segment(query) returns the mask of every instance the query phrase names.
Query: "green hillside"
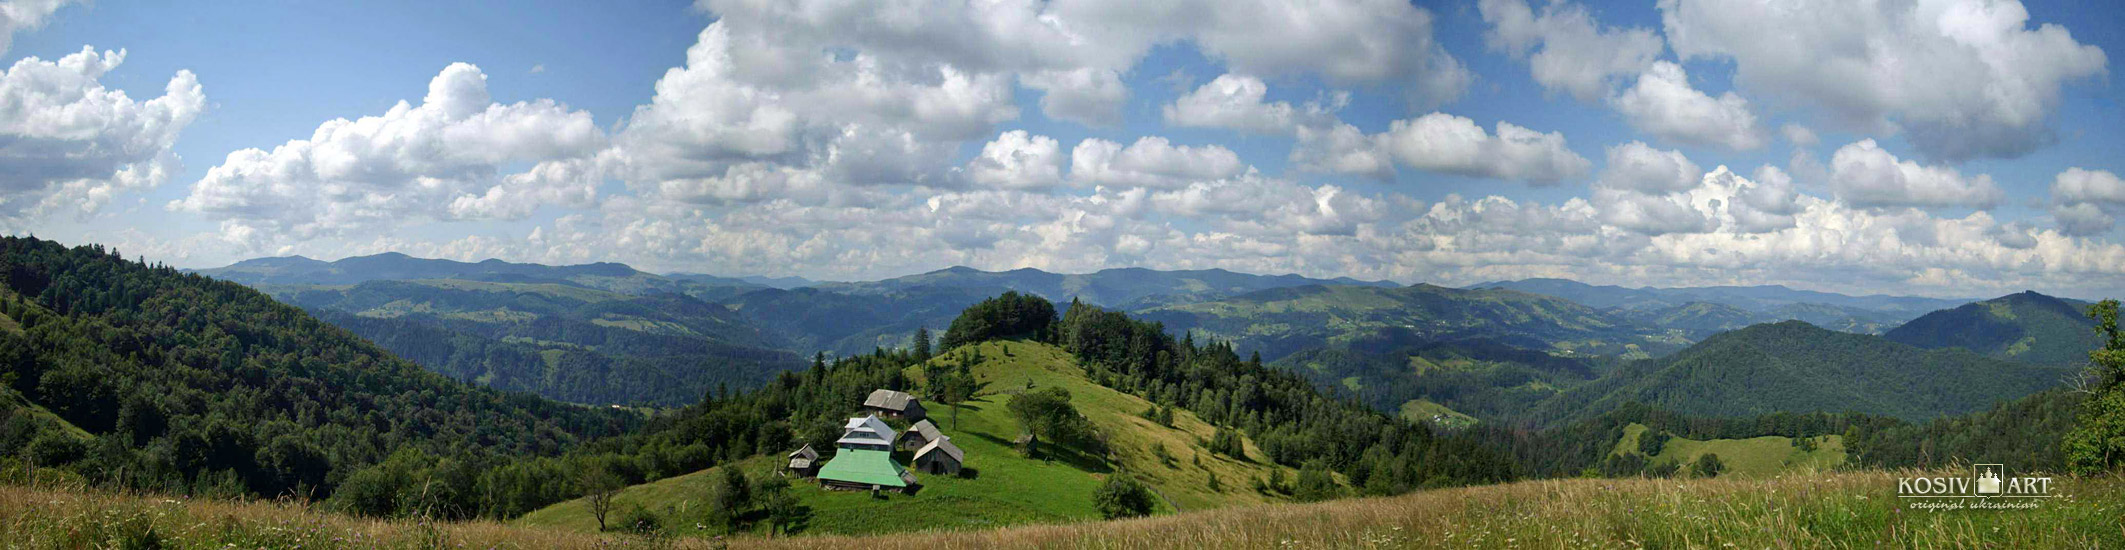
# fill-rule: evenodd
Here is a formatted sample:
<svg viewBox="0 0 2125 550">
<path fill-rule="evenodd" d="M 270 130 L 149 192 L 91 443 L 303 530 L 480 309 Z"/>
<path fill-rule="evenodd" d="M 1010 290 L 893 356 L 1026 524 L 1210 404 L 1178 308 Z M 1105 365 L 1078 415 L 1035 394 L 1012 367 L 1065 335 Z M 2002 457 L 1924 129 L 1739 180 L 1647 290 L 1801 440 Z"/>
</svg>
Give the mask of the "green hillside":
<svg viewBox="0 0 2125 550">
<path fill-rule="evenodd" d="M 451 378 L 578 403 L 676 406 L 692 403 L 717 386 L 756 387 L 779 373 L 802 365 L 797 355 L 777 349 L 784 343 L 723 306 L 676 294 L 632 295 L 557 283 L 522 283 L 437 279 L 400 281 L 371 281 L 349 286 L 266 286 L 280 300 L 307 308 L 325 320 L 368 339 L 398 355 Z"/>
<path fill-rule="evenodd" d="M 2077 366 L 2086 365 L 2089 350 L 2099 347 L 2094 320 L 2087 316 L 2089 304 L 2028 292 L 2023 292 L 1927 314 L 1887 332 L 1884 336 L 1893 341 L 1928 349 L 1958 347 L 1992 357 L 2040 365 Z"/>
<path fill-rule="evenodd" d="M 1757 477 L 1771 476 L 1791 471 L 1818 472 L 1833 469 L 1846 463 L 1846 454 L 1841 435 L 1832 434 L 1808 438 L 1809 447 L 1803 449 L 1793 438 L 1778 436 L 1764 436 L 1742 439 L 1719 439 L 1697 440 L 1672 436 L 1664 439 L 1658 452 L 1645 458 L 1648 464 L 1669 463 L 1683 465 L 1692 464 L 1705 454 L 1716 455 L 1727 469 L 1721 474 Z M 1610 455 L 1617 456 L 1634 453 L 1645 456 L 1641 449 L 1641 438 L 1647 436 L 1648 426 L 1633 423 L 1626 426 Z"/>
<path fill-rule="evenodd" d="M 1548 422 L 1589 417 L 1633 401 L 1691 415 L 1744 416 L 1783 412 L 1858 412 L 1914 420 L 1967 413 L 2060 385 L 2068 371 L 2001 361 L 1958 350 L 1926 350 L 1893 342 L 1880 337 L 1825 330 L 1796 320 L 1725 332 L 1668 357 L 1627 364 L 1594 381 L 1560 394 L 1537 407 L 1532 417 Z"/>
<path fill-rule="evenodd" d="M 1497 289 L 1466 290 L 1421 284 L 1394 288 L 1355 286 L 1309 286 L 1264 290 L 1215 301 L 1155 308 L 1140 313 L 1145 320 L 1160 322 L 1173 332 L 1192 331 L 1212 339 L 1233 341 L 1242 353 L 1259 352 L 1270 361 L 1305 349 L 1326 346 L 1346 346 L 1363 340 L 1381 338 L 1413 342 L 1485 337 L 1525 347 L 1582 355 L 1663 352 L 1685 342 L 1660 330 L 1645 329 L 1568 300 L 1516 291 Z"/>
<path fill-rule="evenodd" d="M 394 356 L 363 340 L 244 286 L 129 261 L 101 247 L 66 248 L 46 240 L 0 237 L 0 381 L 10 386 L 5 403 L 34 427 L 26 432 L 12 420 L 0 456 L 35 458 L 40 466 L 69 470 L 97 485 L 180 494 L 333 497 L 386 457 L 430 453 L 470 461 L 501 455 L 529 458 L 554 455 L 586 438 L 623 432 L 639 423 L 634 414 L 578 407 L 456 383 Z M 438 515 L 463 517 L 465 510 L 437 510 Z M 92 443 L 79 442 L 83 433 L 96 437 Z M 64 423 L 41 421 L 48 413 Z"/>
<path fill-rule="evenodd" d="M 1073 357 L 1056 346 L 1032 342 L 994 341 L 959 348 L 931 361 L 956 365 L 964 362 L 989 389 L 954 414 L 946 405 L 929 404 L 932 420 L 967 454 L 966 466 L 976 473 L 960 477 L 919 474 L 923 488 L 914 495 L 891 494 L 881 499 L 862 492 L 829 491 L 810 481 L 795 482 L 792 493 L 813 510 L 807 533 L 860 534 L 991 527 L 1025 523 L 1055 523 L 1099 518 L 1091 497 L 1102 477 L 1123 471 L 1148 483 L 1159 497 L 1158 513 L 1216 508 L 1286 500 L 1280 495 L 1264 495 L 1251 488 L 1253 479 L 1270 479 L 1273 469 L 1295 478 L 1295 469 L 1270 465 L 1250 440 L 1244 443 L 1250 460 L 1243 461 L 1210 452 L 1205 445 L 1216 430 L 1186 410 L 1175 410 L 1170 429 L 1143 417 L 1151 402 L 1091 382 Z M 1034 389 L 1063 388 L 1071 394 L 1071 402 L 1106 440 L 1110 453 L 1105 457 L 1078 455 L 1072 460 L 1028 459 L 1010 444 L 1024 431 L 1004 405 L 1011 394 L 1025 391 L 1029 384 Z M 664 525 L 681 526 L 680 533 L 715 534 L 720 529 L 694 530 L 716 471 L 707 470 L 627 488 L 615 499 L 622 507 L 640 505 L 666 517 Z M 595 531 L 596 522 L 582 499 L 540 509 L 518 520 L 519 524 Z M 774 456 L 746 460 L 735 465 L 755 477 L 772 475 L 782 463 Z M 907 368 L 909 378 L 921 382 L 922 366 Z M 1213 474 L 1219 479 L 1219 491 L 1208 488 Z M 1159 458 L 1157 448 L 1164 448 L 1169 459 Z M 908 453 L 895 453 L 904 462 Z"/>
</svg>

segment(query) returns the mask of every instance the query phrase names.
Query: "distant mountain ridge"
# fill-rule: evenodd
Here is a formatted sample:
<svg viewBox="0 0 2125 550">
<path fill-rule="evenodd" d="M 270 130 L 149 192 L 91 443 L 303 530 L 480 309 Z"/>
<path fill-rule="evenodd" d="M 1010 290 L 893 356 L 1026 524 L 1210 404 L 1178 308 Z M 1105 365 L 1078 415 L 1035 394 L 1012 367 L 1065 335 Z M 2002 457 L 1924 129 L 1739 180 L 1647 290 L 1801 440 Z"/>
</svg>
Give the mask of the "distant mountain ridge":
<svg viewBox="0 0 2125 550">
<path fill-rule="evenodd" d="M 1505 288 L 1565 298 L 1594 308 L 1657 309 L 1697 302 L 1719 303 L 1753 311 L 1767 311 L 1794 304 L 1818 304 L 1874 310 L 1925 312 L 1966 303 L 1971 300 L 1875 294 L 1858 296 L 1827 292 L 1792 289 L 1781 285 L 1684 287 L 1665 288 L 1657 287 L 1630 288 L 1612 285 L 1594 285 L 1566 279 L 1534 278 L 1514 281 L 1496 281 L 1470 285 L 1465 288 Z"/>
<path fill-rule="evenodd" d="M 629 294 L 678 293 L 710 301 L 771 287 L 734 278 L 690 274 L 670 277 L 643 272 L 625 264 L 608 262 L 560 266 L 510 262 L 494 259 L 472 262 L 412 257 L 401 253 L 389 252 L 375 255 L 351 257 L 329 262 L 298 256 L 246 260 L 220 268 L 194 270 L 199 274 L 252 286 L 297 285 L 328 286 L 352 285 L 366 282 L 443 279 L 511 283 L 552 283 Z"/>
<path fill-rule="evenodd" d="M 1928 349 L 1959 347 L 1992 357 L 2043 365 L 2078 366 L 2087 363 L 2089 350 L 2100 347 L 2102 341 L 2095 331 L 2095 321 L 2087 316 L 2091 304 L 2027 291 L 1933 312 L 1908 322 L 1883 335 L 1890 340 Z"/>
<path fill-rule="evenodd" d="M 1681 330 L 1696 340 L 1715 333 L 1758 324 L 1797 320 L 1834 330 L 1877 335 L 1930 311 L 1958 306 L 1970 300 L 1961 300 L 1875 294 L 1863 296 L 1793 289 L 1779 285 L 1660 288 L 1656 287 L 1629 288 L 1611 285 L 1593 285 L 1565 279 L 1539 278 L 1513 281 L 1497 281 L 1471 285 L 1465 288 L 1504 288 L 1564 298 L 1643 324 Z"/>
<path fill-rule="evenodd" d="M 463 357 L 502 357 L 495 349 L 551 352 L 561 339 L 530 337 L 532 326 L 501 323 L 497 316 L 542 317 L 613 324 L 612 319 L 561 315 L 554 304 L 623 302 L 630 296 L 680 294 L 730 310 L 708 327 L 694 326 L 744 366 L 760 361 L 762 345 L 807 355 L 818 350 L 844 356 L 907 345 L 920 328 L 939 333 L 964 307 L 1013 289 L 1063 303 L 1074 300 L 1126 310 L 1196 302 L 1267 289 L 1319 284 L 1395 287 L 1393 282 L 1309 278 L 1296 275 L 1254 275 L 1218 269 L 1174 271 L 1124 267 L 1080 274 L 1053 273 L 1029 268 L 992 272 L 960 266 L 873 282 L 818 282 L 798 277 L 727 277 L 689 273 L 651 274 L 617 263 L 552 266 L 501 261 L 461 262 L 388 253 L 327 262 L 298 256 L 253 259 L 195 273 L 255 286 L 279 298 L 313 308 L 340 310 L 368 320 L 354 324 L 351 317 L 330 316 L 403 353 L 446 372 L 485 381 L 497 372 L 536 373 L 540 368 L 497 368 L 495 360 L 465 361 Z M 566 399 L 611 399 L 611 392 L 598 388 L 556 394 L 555 377 L 523 388 Z M 373 332 L 390 327 L 408 331 L 408 321 L 443 331 L 409 340 Z M 462 343 L 474 335 L 512 340 L 483 343 L 484 355 Z M 498 288 L 473 288 L 484 284 L 517 285 L 506 298 Z M 437 348 L 433 341 L 459 342 L 457 351 Z M 565 288 L 624 295 L 591 297 Z M 561 333 L 578 339 L 592 333 L 574 329 Z M 658 322 L 688 323 L 684 320 L 658 318 Z M 595 331 L 612 332 L 613 326 L 598 326 Z M 638 329 L 654 326 L 626 321 Z"/>
<path fill-rule="evenodd" d="M 1165 271 L 1145 268 L 1113 268 L 1082 274 L 1055 273 L 1029 268 L 991 272 L 960 266 L 925 273 L 875 281 L 818 284 L 819 289 L 847 294 L 882 294 L 923 287 L 993 288 L 1035 294 L 1059 303 L 1074 299 L 1105 307 L 1128 309 L 1236 295 L 1261 290 L 1311 285 L 1340 285 L 1393 287 L 1401 285 L 1387 281 L 1366 281 L 1349 278 L 1317 279 L 1294 274 L 1274 275 L 1248 274 L 1219 269 Z"/>
<path fill-rule="evenodd" d="M 1144 319 L 1164 323 L 1169 331 L 1194 331 L 1205 337 L 1233 341 L 1242 352 L 1260 352 L 1270 361 L 1311 347 L 1364 345 L 1381 347 L 1481 337 L 1520 347 L 1563 353 L 1623 354 L 1665 344 L 1677 348 L 1686 343 L 1669 340 L 1663 332 L 1632 324 L 1567 299 L 1508 289 L 1460 289 L 1420 283 L 1404 287 L 1335 286 L 1316 285 L 1265 290 L 1212 301 L 1153 308 L 1138 313 Z"/>
</svg>

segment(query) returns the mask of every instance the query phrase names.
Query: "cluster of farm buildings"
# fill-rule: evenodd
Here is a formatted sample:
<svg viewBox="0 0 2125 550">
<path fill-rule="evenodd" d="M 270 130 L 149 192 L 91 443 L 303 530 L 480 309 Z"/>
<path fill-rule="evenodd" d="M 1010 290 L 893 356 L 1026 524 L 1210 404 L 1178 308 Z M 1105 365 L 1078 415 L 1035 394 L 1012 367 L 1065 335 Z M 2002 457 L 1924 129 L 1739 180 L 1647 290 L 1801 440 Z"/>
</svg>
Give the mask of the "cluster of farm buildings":
<svg viewBox="0 0 2125 550">
<path fill-rule="evenodd" d="M 892 457 L 894 449 L 914 451 L 909 467 L 928 474 L 949 475 L 960 473 L 964 462 L 964 453 L 928 419 L 918 398 L 903 392 L 880 389 L 870 393 L 863 406 L 866 416 L 849 419 L 843 428 L 844 433 L 835 443 L 836 450 L 832 459 L 821 462 L 821 455 L 808 444 L 789 454 L 788 470 L 796 475 L 817 478 L 822 485 L 830 489 L 908 491 L 919 485 L 916 475 Z M 904 432 L 896 432 L 880 417 L 905 419 L 914 423 Z"/>
</svg>

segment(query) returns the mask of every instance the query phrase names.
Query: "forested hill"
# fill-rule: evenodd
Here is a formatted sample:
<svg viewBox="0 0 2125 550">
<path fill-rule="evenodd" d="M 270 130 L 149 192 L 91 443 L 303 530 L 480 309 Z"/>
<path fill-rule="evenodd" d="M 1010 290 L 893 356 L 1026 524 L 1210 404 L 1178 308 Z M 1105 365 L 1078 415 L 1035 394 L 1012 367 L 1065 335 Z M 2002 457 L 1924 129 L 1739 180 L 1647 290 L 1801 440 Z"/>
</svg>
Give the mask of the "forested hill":
<svg viewBox="0 0 2125 550">
<path fill-rule="evenodd" d="M 371 281 L 348 287 L 313 287 L 275 293 L 284 302 L 307 308 L 323 320 L 356 333 L 398 355 L 449 376 L 503 390 L 526 391 L 571 403 L 675 406 L 690 404 L 718 385 L 747 388 L 760 386 L 778 373 L 803 366 L 802 358 L 782 349 L 780 340 L 749 324 L 728 308 L 678 294 L 630 295 L 557 284 L 484 282 L 457 280 L 418 280 L 414 281 Z"/>
<path fill-rule="evenodd" d="M 0 238 L 0 376 L 29 403 L 9 407 L 0 440 L 0 456 L 19 456 L 74 472 L 97 484 L 193 494 L 328 496 L 354 472 L 403 450 L 459 457 L 554 455 L 587 438 L 630 431 L 640 422 L 631 413 L 566 405 L 527 395 L 504 393 L 454 382 L 387 353 L 372 344 L 242 285 L 129 261 L 99 246 L 69 248 L 36 238 Z M 40 406 L 87 433 L 86 437 L 37 413 Z"/>
<path fill-rule="evenodd" d="M 1551 422 L 1592 416 L 1633 401 L 1686 414 L 1708 416 L 1743 416 L 1785 412 L 1855 412 L 1917 420 L 1972 412 L 2060 385 L 2070 371 L 1996 360 L 1959 349 L 1925 350 L 1873 336 L 1832 331 L 1794 320 L 1722 333 L 1668 357 L 1624 365 L 1597 380 L 1572 389 L 1541 404 L 1533 416 Z"/>
<path fill-rule="evenodd" d="M 2090 304 L 2029 292 L 2023 292 L 1926 314 L 1886 333 L 1887 339 L 1923 348 L 1959 347 L 1992 357 L 2042 365 L 2080 366 L 2088 363 L 2088 351 L 2101 345 L 2095 321 L 2088 316 Z"/>
</svg>

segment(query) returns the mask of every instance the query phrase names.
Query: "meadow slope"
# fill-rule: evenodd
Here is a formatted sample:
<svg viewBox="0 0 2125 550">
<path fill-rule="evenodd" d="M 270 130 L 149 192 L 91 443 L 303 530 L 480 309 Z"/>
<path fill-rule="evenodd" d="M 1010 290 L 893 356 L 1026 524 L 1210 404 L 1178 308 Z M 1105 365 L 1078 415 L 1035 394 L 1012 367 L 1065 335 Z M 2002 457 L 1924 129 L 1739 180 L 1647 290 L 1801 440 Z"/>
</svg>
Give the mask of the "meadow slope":
<svg viewBox="0 0 2125 550">
<path fill-rule="evenodd" d="M 805 533 L 862 535 L 912 531 L 984 529 L 1021 524 L 1076 522 L 1099 519 L 1092 495 L 1103 477 L 1124 471 L 1147 483 L 1159 497 L 1156 514 L 1258 504 L 1287 500 L 1282 494 L 1256 492 L 1252 483 L 1280 469 L 1285 478 L 1296 478 L 1297 470 L 1271 464 L 1251 440 L 1243 440 L 1248 460 L 1211 453 L 1204 445 L 1216 430 L 1189 411 L 1176 409 L 1171 428 L 1139 416 L 1154 405 L 1142 398 L 1092 383 L 1073 357 L 1056 346 L 1032 342 L 992 341 L 958 348 L 932 360 L 949 365 L 964 364 L 989 387 L 955 415 L 948 405 L 930 404 L 930 417 L 967 455 L 968 476 L 919 475 L 923 486 L 916 494 L 874 498 L 866 493 L 824 490 L 813 480 L 795 480 L 792 493 L 813 511 Z M 1029 388 L 1060 387 L 1070 392 L 1073 404 L 1107 439 L 1111 452 L 1105 458 L 1072 452 L 1036 459 L 1025 458 L 1010 442 L 1023 432 L 1006 405 L 1011 395 Z M 614 499 L 621 509 L 637 505 L 656 513 L 676 534 L 705 537 L 721 529 L 700 529 L 716 468 L 628 487 Z M 517 520 L 520 525 L 595 531 L 597 522 L 579 498 L 534 511 Z M 777 457 L 756 457 L 736 465 L 755 478 L 773 474 L 784 463 Z M 919 381 L 923 368 L 909 367 L 907 375 Z M 1212 475 L 1219 479 L 1217 490 L 1210 489 Z M 904 465 L 909 453 L 895 453 Z"/>
</svg>

